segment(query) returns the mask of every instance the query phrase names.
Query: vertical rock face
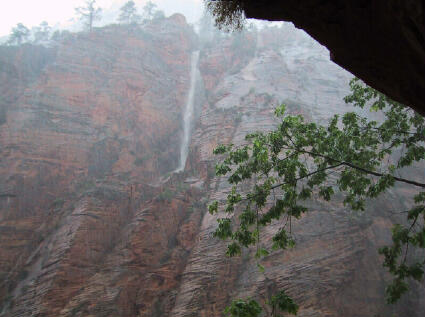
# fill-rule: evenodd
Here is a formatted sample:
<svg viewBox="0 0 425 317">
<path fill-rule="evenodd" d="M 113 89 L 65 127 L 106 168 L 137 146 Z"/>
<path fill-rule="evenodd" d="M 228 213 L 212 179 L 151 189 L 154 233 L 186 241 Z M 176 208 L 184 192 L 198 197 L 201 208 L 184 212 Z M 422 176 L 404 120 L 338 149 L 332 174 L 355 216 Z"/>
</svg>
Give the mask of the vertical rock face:
<svg viewBox="0 0 425 317">
<path fill-rule="evenodd" d="M 196 44 L 196 36 L 183 17 L 177 15 L 165 20 L 154 21 L 141 30 L 115 26 L 104 28 L 90 34 L 72 34 L 50 50 L 26 45 L 17 49 L 5 48 L 1 58 L 2 120 L 0 127 L 1 160 L 0 165 L 0 218 L 1 292 L 4 314 L 14 316 L 37 314 L 56 316 L 63 310 L 67 314 L 66 305 L 84 289 L 84 283 L 100 271 L 104 259 L 123 238 L 124 227 L 133 223 L 143 225 L 134 209 L 149 210 L 149 202 L 162 189 L 142 184 L 155 184 L 161 176 L 177 167 L 178 161 L 182 114 L 190 81 L 190 56 Z M 180 216 L 174 219 L 170 214 L 164 217 L 175 220 L 187 216 L 180 211 Z M 131 241 L 130 232 L 125 232 L 125 244 Z M 187 210 L 176 202 L 173 206 L 177 210 Z M 141 197 L 146 200 L 141 206 Z M 146 260 L 151 265 L 156 261 Z M 156 221 L 145 221 L 150 225 Z M 155 255 L 161 257 L 162 250 Z"/>
<path fill-rule="evenodd" d="M 385 315 L 394 313 L 418 315 L 423 312 L 423 286 L 413 285 L 414 291 L 409 298 L 397 306 L 389 307 L 384 303 L 383 293 L 388 277 L 384 272 L 377 250 L 380 246 L 391 243 L 390 230 L 393 221 L 401 221 L 391 217 L 391 212 L 405 209 L 398 193 L 386 194 L 384 199 L 372 202 L 366 214 L 353 214 L 337 200 L 329 204 L 322 201 L 310 202 L 310 212 L 292 226 L 298 244 L 294 250 L 274 253 L 264 259 L 265 274 L 259 273 L 253 251 L 246 251 L 240 259 L 224 259 L 225 247 L 223 243 L 210 238 L 217 225 L 216 219 L 225 215 L 211 216 L 207 214 L 203 217 L 199 243 L 195 246 L 184 273 L 178 297 L 171 316 L 220 316 L 221 310 L 231 298 L 252 297 L 265 301 L 279 288 L 285 288 L 301 306 L 298 316 L 362 316 Z M 290 113 L 302 114 L 309 120 L 326 123 L 333 114 L 357 110 L 343 104 L 342 98 L 349 93 L 348 86 L 351 75 L 329 61 L 329 54 L 326 49 L 313 41 L 304 33 L 287 26 L 281 29 L 268 29 L 257 33 L 255 45 L 246 52 L 247 61 L 234 68 L 235 64 L 223 67 L 232 71 L 214 76 L 203 72 L 209 102 L 204 104 L 193 141 L 197 159 L 206 164 L 212 159 L 211 150 L 219 143 L 241 144 L 245 135 L 253 131 L 268 131 L 276 125 L 273 115 L 274 107 L 284 101 Z M 212 178 L 207 188 L 211 200 L 225 201 L 232 187 L 223 179 Z M 201 68 L 213 67 L 215 61 L 220 60 L 217 53 L 232 45 L 236 38 L 224 40 L 204 53 Z M 276 223 L 261 234 L 262 244 L 271 245 L 271 236 L 284 223 Z M 244 44 L 252 36 L 248 34 Z M 417 173 L 424 173 L 418 168 Z"/>
<path fill-rule="evenodd" d="M 294 225 L 298 245 L 292 251 L 275 253 L 264 260 L 265 274 L 259 272 L 249 250 L 240 258 L 225 258 L 225 244 L 211 237 L 216 225 L 216 218 L 205 213 L 208 200 L 225 198 L 230 187 L 224 179 L 214 177 L 212 149 L 219 143 L 241 144 L 247 132 L 272 129 L 276 124 L 273 114 L 276 105 L 284 101 L 292 113 L 301 113 L 311 120 L 324 123 L 334 113 L 346 111 L 341 98 L 348 93 L 349 74 L 330 62 L 327 51 L 304 34 L 288 26 L 215 38 L 201 48 L 197 67 L 200 73 L 194 98 L 196 115 L 186 167 L 183 173 L 169 175 L 179 164 L 183 112 L 190 88 L 192 52 L 199 49 L 196 36 L 181 14 L 165 19 L 155 20 L 141 28 L 109 26 L 88 34 L 72 34 L 50 49 L 28 46 L 0 49 L 0 176 L 0 316 L 220 316 L 232 297 L 255 296 L 264 302 L 276 288 L 285 287 L 300 305 L 299 316 L 369 316 L 392 313 L 420 317 L 424 312 L 424 285 L 415 284 L 409 298 L 395 307 L 386 307 L 383 297 L 386 276 L 376 251 L 378 247 L 390 242 L 389 228 L 394 220 L 389 211 L 404 207 L 399 195 L 410 190 L 401 189 L 374 203 L 366 215 L 353 215 L 338 203 L 311 202 L 311 212 Z M 277 224 L 263 233 L 264 244 L 268 244 Z"/>
</svg>

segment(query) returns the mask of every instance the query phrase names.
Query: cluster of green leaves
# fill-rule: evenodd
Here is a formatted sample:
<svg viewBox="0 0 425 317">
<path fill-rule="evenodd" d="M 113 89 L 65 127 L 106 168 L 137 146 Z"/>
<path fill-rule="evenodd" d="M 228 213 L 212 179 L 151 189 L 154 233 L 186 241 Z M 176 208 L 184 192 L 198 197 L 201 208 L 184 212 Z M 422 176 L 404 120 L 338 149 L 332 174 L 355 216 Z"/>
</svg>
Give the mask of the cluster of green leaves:
<svg viewBox="0 0 425 317">
<path fill-rule="evenodd" d="M 225 309 L 224 313 L 229 317 L 259 317 L 263 310 L 261 306 L 254 300 L 250 298 L 249 299 L 243 300 L 244 299 L 233 300 L 231 304 Z M 298 307 L 288 295 L 283 291 L 279 291 L 278 294 L 272 296 L 270 300 L 266 302 L 270 307 L 271 313 L 273 317 L 280 317 L 279 312 L 286 312 L 290 314 L 296 315 L 298 311 Z"/>
<path fill-rule="evenodd" d="M 226 316 L 233 317 L 257 317 L 262 312 L 262 308 L 261 307 L 255 300 L 251 299 L 244 300 L 240 299 L 236 300 L 233 300 L 230 306 L 226 308 L 224 312 L 225 312 Z"/>
<path fill-rule="evenodd" d="M 215 237 L 232 240 L 227 249 L 227 256 L 240 255 L 242 247 L 258 246 L 256 256 L 260 258 L 269 254 L 269 250 L 259 246 L 261 228 L 278 221 L 282 225 L 273 238 L 272 249 L 285 249 L 295 246 L 291 224 L 292 218 L 299 219 L 308 209 L 302 204 L 309 199 L 318 198 L 328 201 L 338 192 L 344 197 L 343 204 L 355 210 L 365 210 L 365 199 L 374 198 L 397 183 L 402 183 L 424 191 L 425 184 L 398 176 L 400 169 L 425 159 L 425 130 L 424 119 L 409 108 L 392 100 L 354 78 L 350 83 L 352 93 L 343 100 L 347 103 L 376 112 L 380 120 L 371 120 L 354 112 L 348 112 L 342 116 L 334 115 L 327 126 L 305 121 L 301 115 L 287 115 L 283 104 L 274 112 L 282 121 L 275 130 L 268 133 L 257 132 L 246 136 L 246 146 L 220 145 L 214 150 L 214 154 L 221 155 L 223 160 L 216 165 L 216 176 L 226 176 L 232 188 L 224 205 L 214 201 L 208 208 L 211 215 L 223 210 L 227 215 L 219 219 Z M 407 289 L 406 278 L 421 279 L 423 274 L 423 262 L 416 262 L 410 265 L 406 264 L 408 244 L 423 248 L 425 241 L 423 192 L 419 192 L 404 224 L 397 224 L 393 230 L 393 245 L 379 250 L 385 257 L 384 264 L 395 277 L 394 282 L 387 288 L 388 302 L 395 302 Z M 244 191 L 248 183 L 250 190 Z"/>
<path fill-rule="evenodd" d="M 410 225 L 407 227 L 397 223 L 392 229 L 392 237 L 393 243 L 391 246 L 387 246 L 380 248 L 379 253 L 384 255 L 385 260 L 383 265 L 388 268 L 389 272 L 395 277 L 390 285 L 386 289 L 388 303 L 394 303 L 409 289 L 405 279 L 409 277 L 418 281 L 422 279 L 424 272 L 424 268 L 425 260 L 416 260 L 409 264 L 407 262 L 407 255 L 409 245 L 419 248 L 425 249 L 425 228 L 424 224 L 425 216 L 425 193 L 421 192 L 414 197 L 415 203 L 418 204 L 408 211 L 407 216 Z M 417 227 L 416 226 L 422 219 L 422 224 Z"/>
<path fill-rule="evenodd" d="M 277 314 L 280 312 L 287 312 L 290 314 L 297 315 L 298 309 L 298 305 L 294 303 L 293 299 L 288 296 L 283 290 L 280 290 L 276 295 L 272 296 L 271 300 L 267 303 L 272 307 L 272 316 L 276 317 L 281 316 Z"/>
</svg>

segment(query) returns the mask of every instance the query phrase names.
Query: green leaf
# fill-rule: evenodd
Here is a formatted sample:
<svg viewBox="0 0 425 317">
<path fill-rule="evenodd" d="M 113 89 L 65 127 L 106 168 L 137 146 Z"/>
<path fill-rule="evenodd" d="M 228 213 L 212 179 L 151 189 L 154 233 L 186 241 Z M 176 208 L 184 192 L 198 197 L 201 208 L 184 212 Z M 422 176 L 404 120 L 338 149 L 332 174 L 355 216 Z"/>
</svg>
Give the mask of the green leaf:
<svg viewBox="0 0 425 317">
<path fill-rule="evenodd" d="M 214 233 L 213 235 L 223 240 L 224 240 L 231 237 L 232 235 L 231 223 L 231 219 L 229 218 L 220 218 L 216 221 L 218 221 L 218 227 Z"/>
<path fill-rule="evenodd" d="M 229 317 L 259 317 L 262 311 L 262 309 L 258 303 L 254 300 L 249 298 L 245 300 L 241 299 L 233 300 L 230 306 L 229 306 L 225 308 L 224 313 Z"/>
<path fill-rule="evenodd" d="M 295 245 L 295 241 L 289 236 L 287 234 L 286 230 L 282 228 L 273 236 L 272 240 L 273 242 L 272 248 L 275 250 L 280 249 L 287 249 L 288 247 L 292 247 Z"/>
<path fill-rule="evenodd" d="M 286 109 L 286 105 L 282 103 L 282 104 L 275 109 L 275 115 L 278 117 L 283 117 L 285 113 Z"/>
<path fill-rule="evenodd" d="M 297 315 L 298 309 L 299 309 L 298 305 L 294 303 L 293 299 L 286 294 L 284 290 L 281 290 L 278 294 L 274 295 L 269 302 L 269 305 L 273 308 L 278 308 L 281 312 L 286 312 L 293 315 Z"/>
<path fill-rule="evenodd" d="M 264 266 L 260 265 L 262 264 L 257 263 L 257 266 L 260 272 L 263 273 L 265 272 L 265 270 Z"/>
<path fill-rule="evenodd" d="M 218 201 L 215 201 L 211 203 L 208 207 L 209 212 L 212 216 L 215 213 L 217 213 L 218 207 Z"/>
<path fill-rule="evenodd" d="M 269 251 L 267 249 L 263 248 L 259 248 L 256 253 L 255 256 L 257 258 L 259 258 L 264 257 L 269 255 Z"/>
<path fill-rule="evenodd" d="M 241 248 L 239 244 L 235 242 L 228 245 L 228 246 L 227 250 L 226 255 L 230 257 L 237 256 L 241 254 Z"/>
</svg>

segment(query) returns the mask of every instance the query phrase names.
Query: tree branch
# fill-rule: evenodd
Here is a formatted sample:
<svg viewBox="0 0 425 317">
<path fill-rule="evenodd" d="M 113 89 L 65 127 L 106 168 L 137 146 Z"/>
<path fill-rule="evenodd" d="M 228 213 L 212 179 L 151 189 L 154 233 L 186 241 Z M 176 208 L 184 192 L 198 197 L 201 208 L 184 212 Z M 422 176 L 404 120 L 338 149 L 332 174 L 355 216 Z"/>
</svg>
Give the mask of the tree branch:
<svg viewBox="0 0 425 317">
<path fill-rule="evenodd" d="M 338 163 L 338 164 L 326 167 L 327 168 L 320 169 L 310 173 L 302 177 L 297 178 L 292 182 L 286 182 L 275 185 L 270 188 L 273 189 L 280 187 L 284 185 L 291 184 L 298 181 L 309 177 L 320 172 L 322 172 L 326 170 L 333 169 L 342 165 L 344 164 L 342 163 Z"/>
<path fill-rule="evenodd" d="M 306 153 L 311 155 L 321 157 L 329 160 L 333 162 L 337 162 L 341 164 L 339 165 L 344 165 L 360 171 L 367 174 L 373 175 L 378 177 L 382 177 L 386 175 L 385 174 L 369 170 L 351 163 L 349 162 L 338 160 L 328 156 L 322 154 L 304 150 L 296 149 L 295 150 L 302 153 Z M 394 180 L 405 183 L 420 187 L 425 188 L 425 184 L 424 183 L 420 183 L 415 181 L 391 175 L 394 179 Z"/>
</svg>

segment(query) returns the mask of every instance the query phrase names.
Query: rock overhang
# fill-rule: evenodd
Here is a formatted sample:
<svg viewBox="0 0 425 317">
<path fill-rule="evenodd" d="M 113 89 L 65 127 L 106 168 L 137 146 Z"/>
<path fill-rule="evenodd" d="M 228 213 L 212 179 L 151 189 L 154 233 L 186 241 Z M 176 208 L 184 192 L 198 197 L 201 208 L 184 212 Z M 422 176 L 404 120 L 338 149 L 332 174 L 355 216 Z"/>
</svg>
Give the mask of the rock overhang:
<svg viewBox="0 0 425 317">
<path fill-rule="evenodd" d="M 296 27 L 304 30 L 320 43 L 328 48 L 331 53 L 332 60 L 371 86 L 379 90 L 395 100 L 407 105 L 425 116 L 425 29 L 424 2 L 420 0 L 405 1 L 399 0 L 377 0 L 373 1 L 359 0 L 336 0 L 332 1 L 310 0 L 301 1 L 297 0 L 255 0 L 240 1 L 247 17 L 272 21 L 288 21 L 293 23 Z"/>
</svg>

